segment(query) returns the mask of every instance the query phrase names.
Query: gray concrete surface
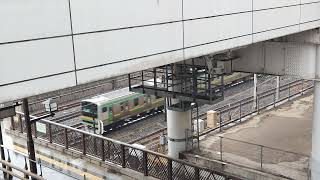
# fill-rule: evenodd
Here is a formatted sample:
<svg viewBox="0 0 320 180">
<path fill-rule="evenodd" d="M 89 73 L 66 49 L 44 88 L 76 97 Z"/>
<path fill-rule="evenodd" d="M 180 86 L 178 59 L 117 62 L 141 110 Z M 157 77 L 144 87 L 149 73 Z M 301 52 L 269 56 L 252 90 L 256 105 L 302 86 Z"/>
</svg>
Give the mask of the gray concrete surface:
<svg viewBox="0 0 320 180">
<path fill-rule="evenodd" d="M 222 154 L 223 160 L 248 167 L 296 179 L 307 179 L 309 164 L 308 156 L 310 156 L 311 150 L 312 114 L 313 94 L 309 93 L 297 99 L 290 101 L 272 110 L 265 112 L 250 119 L 239 125 L 226 130 L 220 134 L 207 134 L 201 141 L 200 146 L 200 151 L 194 152 L 196 154 L 208 158 L 221 159 L 220 148 L 220 140 L 219 135 L 224 137 L 222 143 Z M 262 158 L 263 166 L 261 170 L 261 146 L 252 145 L 227 139 L 230 138 L 264 146 L 262 149 Z M 279 151 L 282 150 L 298 153 L 300 154 Z M 267 148 L 270 147 L 277 149 Z"/>
</svg>

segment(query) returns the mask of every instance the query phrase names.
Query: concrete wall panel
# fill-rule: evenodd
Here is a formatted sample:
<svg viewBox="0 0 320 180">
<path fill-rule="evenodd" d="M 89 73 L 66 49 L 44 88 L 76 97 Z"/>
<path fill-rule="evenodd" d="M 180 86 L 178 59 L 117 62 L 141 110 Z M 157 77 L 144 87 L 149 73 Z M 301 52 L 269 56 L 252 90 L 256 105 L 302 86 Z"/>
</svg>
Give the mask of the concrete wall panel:
<svg viewBox="0 0 320 180">
<path fill-rule="evenodd" d="M 72 19 L 75 33 L 95 31 L 106 30 L 129 27 L 161 23 L 174 21 L 178 21 L 182 19 L 182 5 L 180 0 L 89 0 L 71 0 Z"/>
<path fill-rule="evenodd" d="M 196 0 L 184 0 L 184 19 L 191 19 L 195 18 L 206 17 L 222 15 L 236 13 L 251 11 L 252 9 L 252 0 L 240 0 L 242 1 L 236 0 L 200 0 L 202 1 Z"/>
<path fill-rule="evenodd" d="M 71 28 L 69 18 L 69 11 L 68 0 L 30 0 L 26 1 L 18 0 L 0 0 L 0 43 L 7 42 L 16 41 L 39 38 L 69 34 L 71 34 Z"/>
<path fill-rule="evenodd" d="M 140 57 L 147 56 L 174 50 L 182 49 L 183 45 L 182 28 L 182 22 L 177 23 L 173 23 L 154 26 L 142 27 L 138 28 L 113 31 L 75 36 L 75 51 L 77 59 L 77 68 L 80 69 L 98 65 L 112 63 Z"/>
<path fill-rule="evenodd" d="M 59 38 L 26 42 L 22 43 L 16 43 L 12 44 L 0 45 L 0 63 L 1 61 L 0 70 L 0 85 L 35 78 L 61 73 L 74 70 L 74 63 L 73 59 L 71 37 L 66 37 L 64 38 Z"/>
</svg>

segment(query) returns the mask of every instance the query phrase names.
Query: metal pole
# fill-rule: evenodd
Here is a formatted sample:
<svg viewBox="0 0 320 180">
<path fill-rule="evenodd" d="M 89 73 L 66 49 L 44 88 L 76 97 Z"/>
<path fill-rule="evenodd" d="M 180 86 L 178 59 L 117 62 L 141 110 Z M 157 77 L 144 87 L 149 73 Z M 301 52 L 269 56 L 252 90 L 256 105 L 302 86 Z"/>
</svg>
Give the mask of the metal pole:
<svg viewBox="0 0 320 180">
<path fill-rule="evenodd" d="M 253 91 L 254 89 L 253 94 L 253 109 L 256 109 L 257 105 L 256 103 L 257 95 L 257 74 L 254 74 L 254 87 Z"/>
<path fill-rule="evenodd" d="M 223 146 L 222 145 L 222 137 L 220 135 L 220 160 L 223 161 L 222 150 Z"/>
<path fill-rule="evenodd" d="M 96 134 L 96 121 L 94 117 L 93 119 L 93 124 L 94 134 Z"/>
<path fill-rule="evenodd" d="M 199 112 L 198 103 L 196 105 L 198 106 L 196 107 L 197 113 L 196 111 L 197 115 L 196 113 L 197 119 L 197 138 L 198 148 L 200 151 L 200 140 L 199 136 L 200 138 L 199 127 Z"/>
<path fill-rule="evenodd" d="M 3 146 L 3 142 L 2 131 L 1 123 L 2 125 L 2 119 L 0 122 L 0 142 L 1 148 L 0 146 L 1 159 L 4 160 L 5 160 L 5 156 L 4 149 L 2 146 Z M 6 177 L 7 175 L 3 170 L 3 176 Z M 3 163 L 2 166 L 5 170 L 6 168 L 6 167 Z"/>
<path fill-rule="evenodd" d="M 29 109 L 28 105 L 28 101 L 25 97 L 22 101 L 23 108 L 24 112 L 25 121 L 27 136 L 27 145 L 29 158 L 30 170 L 32 173 L 37 174 L 37 167 L 35 162 L 36 162 L 35 154 L 34 143 L 32 136 L 31 124 L 30 117 Z M 34 178 L 32 178 L 32 180 L 37 180 Z"/>
<path fill-rule="evenodd" d="M 263 165 L 263 147 L 261 144 L 260 149 L 260 167 L 262 171 Z"/>
<path fill-rule="evenodd" d="M 277 76 L 276 81 L 276 101 L 279 101 L 280 97 L 280 76 Z"/>
</svg>

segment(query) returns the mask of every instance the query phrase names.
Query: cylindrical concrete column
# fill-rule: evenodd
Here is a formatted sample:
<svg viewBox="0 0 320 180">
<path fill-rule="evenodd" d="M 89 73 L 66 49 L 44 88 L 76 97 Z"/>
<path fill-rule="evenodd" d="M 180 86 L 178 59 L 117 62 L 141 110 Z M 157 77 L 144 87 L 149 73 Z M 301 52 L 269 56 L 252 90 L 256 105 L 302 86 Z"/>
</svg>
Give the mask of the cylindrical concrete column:
<svg viewBox="0 0 320 180">
<path fill-rule="evenodd" d="M 186 151 L 187 146 L 186 141 L 186 130 L 190 130 L 188 132 L 189 137 L 191 137 L 191 110 L 185 111 L 186 112 L 175 111 L 167 109 L 167 122 L 168 142 L 168 156 L 174 158 L 179 158 L 179 153 L 185 151 Z"/>
<path fill-rule="evenodd" d="M 316 79 L 314 89 L 314 101 L 313 120 L 312 141 L 312 145 L 311 164 L 311 168 L 312 180 L 319 180 L 320 178 L 320 82 L 318 81 L 320 78 L 320 45 L 317 45 L 317 49 L 316 70 Z"/>
</svg>

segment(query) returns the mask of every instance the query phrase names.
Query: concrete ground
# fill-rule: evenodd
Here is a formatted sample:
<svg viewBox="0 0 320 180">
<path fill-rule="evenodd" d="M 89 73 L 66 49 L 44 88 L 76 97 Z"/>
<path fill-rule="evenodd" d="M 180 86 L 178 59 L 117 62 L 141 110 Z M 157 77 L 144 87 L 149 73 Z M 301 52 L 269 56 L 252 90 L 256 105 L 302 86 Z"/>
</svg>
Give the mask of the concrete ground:
<svg viewBox="0 0 320 180">
<path fill-rule="evenodd" d="M 279 106 L 275 109 L 257 115 L 241 124 L 224 131 L 220 136 L 226 137 L 222 141 L 222 157 L 224 161 L 230 162 L 252 168 L 281 175 L 295 179 L 307 179 L 308 165 L 308 157 L 311 153 L 312 122 L 313 102 L 313 95 L 309 93 L 305 95 Z M 200 152 L 193 152 L 199 155 L 208 158 L 221 159 L 220 148 L 220 139 L 217 134 L 207 134 L 201 141 L 200 146 Z M 261 146 L 234 141 L 227 138 L 253 143 L 264 146 L 262 149 L 262 170 L 261 167 Z M 298 153 L 298 154 L 280 151 L 283 150 Z"/>
</svg>

